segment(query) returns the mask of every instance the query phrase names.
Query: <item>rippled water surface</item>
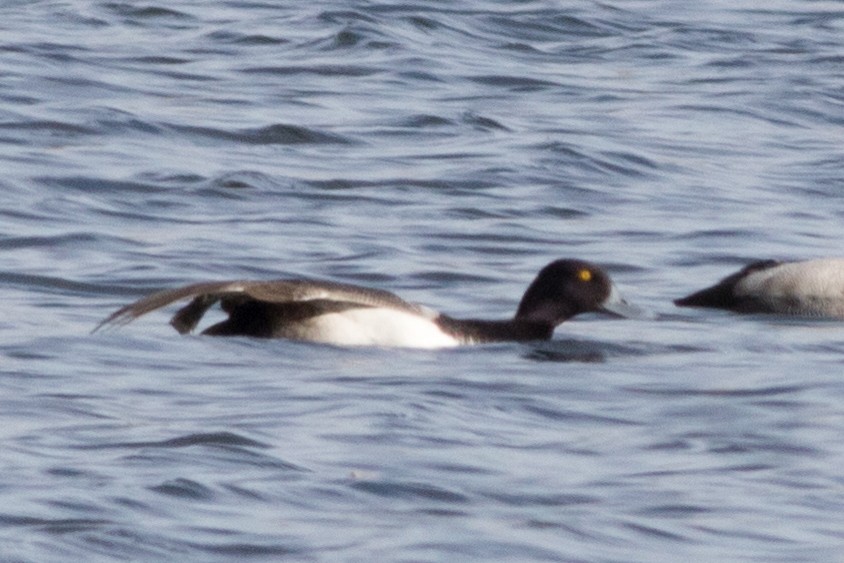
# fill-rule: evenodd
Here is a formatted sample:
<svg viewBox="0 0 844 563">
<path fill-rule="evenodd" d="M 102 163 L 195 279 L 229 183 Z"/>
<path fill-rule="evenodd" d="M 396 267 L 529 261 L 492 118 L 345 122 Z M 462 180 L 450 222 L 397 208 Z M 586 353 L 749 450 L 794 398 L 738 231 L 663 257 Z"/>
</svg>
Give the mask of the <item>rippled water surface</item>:
<svg viewBox="0 0 844 563">
<path fill-rule="evenodd" d="M 753 259 L 843 255 L 844 225 L 844 7 L 838 2 L 351 2 L 104 2 L 5 1 L 0 9 L 0 283 L 4 312 L 0 324 L 0 557 L 3 561 L 256 560 L 842 561 L 844 546 L 844 324 L 675 309 L 670 300 L 714 281 Z M 307 276 L 375 286 L 458 316 L 509 316 L 539 267 L 558 257 L 581 257 L 605 265 L 630 300 L 652 311 L 650 318 L 622 321 L 586 315 L 561 326 L 552 342 L 427 351 L 350 349 L 277 341 L 178 336 L 167 324 L 167 312 L 154 313 L 121 330 L 88 333 L 112 309 L 155 289 L 201 280 Z"/>
</svg>

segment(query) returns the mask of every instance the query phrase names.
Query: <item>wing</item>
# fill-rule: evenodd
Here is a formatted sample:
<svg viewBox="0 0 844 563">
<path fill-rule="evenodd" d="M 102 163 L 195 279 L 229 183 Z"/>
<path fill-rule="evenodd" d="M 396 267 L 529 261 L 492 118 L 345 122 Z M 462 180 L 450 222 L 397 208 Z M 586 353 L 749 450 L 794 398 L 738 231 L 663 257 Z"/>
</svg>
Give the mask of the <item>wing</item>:
<svg viewBox="0 0 844 563">
<path fill-rule="evenodd" d="M 239 281 L 203 282 L 178 288 L 157 292 L 119 309 L 110 315 L 94 328 L 95 332 L 108 325 L 124 325 L 141 316 L 181 300 L 192 299 L 191 303 L 179 311 L 170 322 L 181 334 L 192 330 L 207 310 L 217 302 L 222 300 L 225 311 L 228 303 L 248 300 L 276 304 L 317 301 L 328 302 L 342 302 L 363 307 L 387 307 L 431 318 L 437 314 L 419 305 L 407 302 L 390 292 L 341 283 L 305 280 L 287 280 L 257 281 L 237 280 Z"/>
</svg>

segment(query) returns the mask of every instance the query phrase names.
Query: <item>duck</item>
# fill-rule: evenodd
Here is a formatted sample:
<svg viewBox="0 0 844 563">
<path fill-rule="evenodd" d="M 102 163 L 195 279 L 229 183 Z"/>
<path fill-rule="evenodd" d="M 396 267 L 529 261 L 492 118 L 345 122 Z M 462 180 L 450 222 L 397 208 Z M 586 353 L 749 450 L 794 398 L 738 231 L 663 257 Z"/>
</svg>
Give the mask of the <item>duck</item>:
<svg viewBox="0 0 844 563">
<path fill-rule="evenodd" d="M 809 260 L 785 262 L 771 259 L 755 261 L 711 286 L 674 301 L 678 307 L 699 307 L 725 309 L 740 313 L 767 313 L 785 315 L 844 319 L 844 258 L 822 258 Z"/>
<path fill-rule="evenodd" d="M 95 327 L 92 333 L 108 325 L 121 325 L 178 301 L 189 300 L 171 319 L 170 323 L 181 335 L 193 332 L 204 314 L 217 302 L 229 317 L 204 329 L 201 334 L 213 336 L 238 336 L 285 339 L 346 346 L 368 345 L 390 347 L 431 348 L 508 341 L 549 340 L 558 325 L 583 312 L 601 312 L 618 317 L 636 317 L 640 310 L 623 299 L 607 273 L 597 265 L 579 259 L 558 259 L 543 267 L 524 294 L 513 317 L 503 320 L 459 319 L 407 301 L 388 291 L 343 283 L 303 279 L 213 281 L 202 282 L 157 292 L 116 310 Z"/>
</svg>

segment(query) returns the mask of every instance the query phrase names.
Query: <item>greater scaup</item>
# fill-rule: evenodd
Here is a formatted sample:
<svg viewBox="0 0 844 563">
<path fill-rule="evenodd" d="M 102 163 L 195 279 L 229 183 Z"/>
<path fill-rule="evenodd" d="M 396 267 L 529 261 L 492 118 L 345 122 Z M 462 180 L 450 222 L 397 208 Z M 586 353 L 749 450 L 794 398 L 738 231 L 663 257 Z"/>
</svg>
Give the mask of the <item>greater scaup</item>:
<svg viewBox="0 0 844 563">
<path fill-rule="evenodd" d="M 99 324 L 94 331 L 108 324 L 125 324 L 138 317 L 182 299 L 192 299 L 171 318 L 171 324 L 182 334 L 191 332 L 208 309 L 219 301 L 228 318 L 205 329 L 202 334 L 221 336 L 247 336 L 269 338 L 284 338 L 341 345 L 370 345 L 432 348 L 485 342 L 543 340 L 549 339 L 557 325 L 580 313 L 601 311 L 620 316 L 636 315 L 636 309 L 622 300 L 607 274 L 597 266 L 581 260 L 560 259 L 544 267 L 526 290 L 513 319 L 496 321 L 454 318 L 405 301 L 390 292 L 334 282 L 298 280 L 205 282 L 159 292 L 119 309 Z"/>
<path fill-rule="evenodd" d="M 675 301 L 676 306 L 720 308 L 743 313 L 769 313 L 804 316 L 844 318 L 844 258 L 828 258 L 796 262 L 781 262 L 774 260 L 765 260 L 752 263 L 714 285 Z"/>
</svg>

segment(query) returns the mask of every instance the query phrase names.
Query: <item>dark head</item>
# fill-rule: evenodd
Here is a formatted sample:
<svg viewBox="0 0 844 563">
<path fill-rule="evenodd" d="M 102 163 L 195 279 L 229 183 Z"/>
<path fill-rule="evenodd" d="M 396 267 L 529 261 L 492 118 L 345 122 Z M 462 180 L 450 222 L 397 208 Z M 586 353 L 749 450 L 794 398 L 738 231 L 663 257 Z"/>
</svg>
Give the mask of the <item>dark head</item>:
<svg viewBox="0 0 844 563">
<path fill-rule="evenodd" d="M 601 311 L 628 317 L 632 310 L 619 296 L 606 272 L 597 266 L 581 260 L 562 259 L 553 262 L 542 269 L 526 291 L 519 305 L 515 318 L 519 320 L 538 321 L 556 326 L 575 315 L 586 312 Z"/>
</svg>

